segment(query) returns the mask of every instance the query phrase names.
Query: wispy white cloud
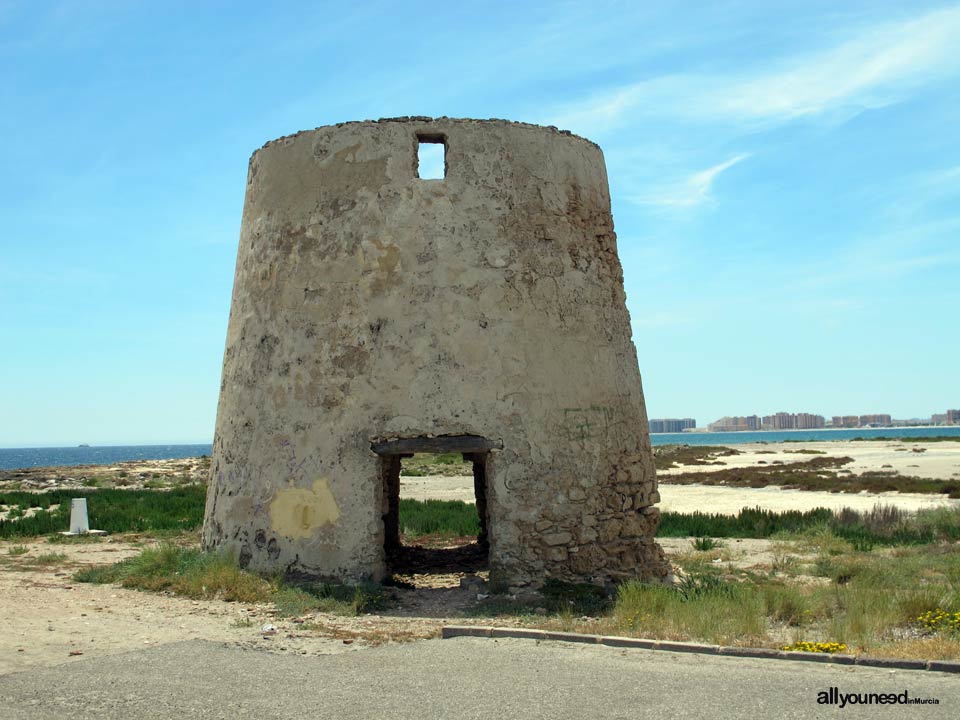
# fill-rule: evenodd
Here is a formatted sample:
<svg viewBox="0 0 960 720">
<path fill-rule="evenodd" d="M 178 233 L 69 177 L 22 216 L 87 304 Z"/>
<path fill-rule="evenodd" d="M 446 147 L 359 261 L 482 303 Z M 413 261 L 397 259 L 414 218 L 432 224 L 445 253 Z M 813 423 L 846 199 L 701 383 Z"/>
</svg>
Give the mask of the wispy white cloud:
<svg viewBox="0 0 960 720">
<path fill-rule="evenodd" d="M 872 184 L 863 188 L 862 193 L 876 204 L 878 213 L 887 218 L 888 223 L 913 228 L 918 221 L 924 222 L 932 206 L 941 205 L 947 212 L 944 221 L 955 226 L 960 218 L 960 205 L 957 201 L 960 197 L 960 165 L 949 167 L 904 174 L 892 179 L 886 176 L 880 177 Z"/>
<path fill-rule="evenodd" d="M 940 268 L 960 264 L 960 252 L 931 252 L 927 254 L 911 256 L 905 254 L 881 256 L 866 258 L 852 254 L 846 257 L 833 258 L 829 264 L 824 263 L 809 269 L 806 273 L 800 272 L 801 276 L 805 275 L 802 284 L 808 287 L 839 286 L 857 283 L 879 283 L 888 282 L 934 268 Z"/>
<path fill-rule="evenodd" d="M 864 110 L 901 102 L 918 88 L 960 74 L 960 59 L 956 39 L 960 34 L 960 5 L 930 12 L 913 20 L 869 27 L 845 41 L 815 52 L 772 61 L 773 69 L 715 76 L 684 74 L 656 77 L 625 86 L 560 109 L 551 122 L 578 131 L 599 134 L 635 117 L 655 117 L 700 122 L 727 121 L 757 124 L 777 124 L 803 117 L 824 116 L 850 117 Z"/>
<path fill-rule="evenodd" d="M 726 92 L 711 98 L 718 112 L 751 119 L 786 119 L 838 110 L 855 111 L 899 102 L 916 87 L 957 72 L 960 67 L 956 39 L 960 31 L 960 6 L 932 12 L 912 21 L 874 27 L 844 43 L 815 55 L 797 59 L 780 70 L 731 85 Z"/>
<path fill-rule="evenodd" d="M 908 186 L 919 190 L 930 199 L 935 199 L 960 193 L 960 165 L 937 169 L 919 173 L 906 179 Z"/>
<path fill-rule="evenodd" d="M 712 188 L 717 178 L 725 171 L 749 157 L 750 153 L 744 153 L 701 171 L 696 172 L 681 180 L 658 188 L 634 197 L 634 201 L 640 204 L 667 209 L 688 209 L 706 203 L 712 199 Z"/>
<path fill-rule="evenodd" d="M 960 186 L 960 165 L 952 167 L 930 173 L 930 181 L 937 183 L 948 183 L 955 187 Z"/>
<path fill-rule="evenodd" d="M 960 229 L 960 218 L 917 223 L 861 236 L 856 241 L 839 246 L 830 252 L 806 259 L 795 258 L 786 264 L 779 260 L 751 267 L 752 274 L 772 279 L 772 283 L 785 292 L 796 293 L 798 297 L 811 297 L 810 293 L 828 293 L 832 290 L 886 295 L 893 287 L 925 277 L 930 277 L 930 272 L 947 271 L 960 265 L 960 253 L 953 240 Z"/>
<path fill-rule="evenodd" d="M 670 75 L 643 81 L 602 93 L 568 104 L 548 113 L 544 119 L 545 123 L 572 130 L 590 137 L 596 137 L 623 124 L 631 115 L 674 115 L 676 111 L 676 102 L 686 89 L 692 89 L 694 78 L 680 75 Z"/>
</svg>

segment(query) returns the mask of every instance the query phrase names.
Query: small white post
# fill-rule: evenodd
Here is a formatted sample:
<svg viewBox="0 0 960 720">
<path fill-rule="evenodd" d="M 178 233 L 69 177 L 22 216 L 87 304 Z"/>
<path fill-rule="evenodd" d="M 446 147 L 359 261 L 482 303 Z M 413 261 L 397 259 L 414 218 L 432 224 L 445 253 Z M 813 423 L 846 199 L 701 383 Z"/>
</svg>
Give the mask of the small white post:
<svg viewBox="0 0 960 720">
<path fill-rule="evenodd" d="M 89 532 L 89 524 L 86 498 L 72 498 L 71 503 L 70 534 L 85 534 Z"/>
<path fill-rule="evenodd" d="M 90 530 L 89 523 L 86 498 L 72 498 L 71 503 L 70 530 L 59 534 L 67 536 L 82 535 L 105 535 L 107 532 L 100 530 Z"/>
</svg>

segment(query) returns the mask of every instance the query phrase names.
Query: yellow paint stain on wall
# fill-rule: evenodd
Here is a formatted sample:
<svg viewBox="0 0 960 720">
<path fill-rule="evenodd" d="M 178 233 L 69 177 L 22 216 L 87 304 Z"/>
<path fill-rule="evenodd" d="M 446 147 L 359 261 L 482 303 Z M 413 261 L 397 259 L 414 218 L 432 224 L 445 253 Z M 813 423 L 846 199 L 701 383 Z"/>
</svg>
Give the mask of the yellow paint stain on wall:
<svg viewBox="0 0 960 720">
<path fill-rule="evenodd" d="M 320 478 L 314 481 L 312 489 L 292 488 L 278 490 L 270 504 L 269 509 L 272 529 L 279 534 L 295 539 L 307 538 L 313 535 L 315 530 L 323 526 L 336 523 L 340 516 L 340 511 L 326 478 Z"/>
<path fill-rule="evenodd" d="M 375 271 L 384 276 L 389 277 L 402 268 L 400 249 L 396 244 L 389 240 L 384 240 L 375 237 L 361 241 L 360 258 L 365 269 Z"/>
</svg>

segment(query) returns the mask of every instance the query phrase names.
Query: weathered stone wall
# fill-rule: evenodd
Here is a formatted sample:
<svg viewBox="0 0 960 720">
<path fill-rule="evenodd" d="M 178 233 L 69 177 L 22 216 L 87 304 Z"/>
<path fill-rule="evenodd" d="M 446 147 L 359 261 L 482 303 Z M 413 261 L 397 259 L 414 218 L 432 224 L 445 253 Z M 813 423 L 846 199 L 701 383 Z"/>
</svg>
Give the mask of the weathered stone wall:
<svg viewBox="0 0 960 720">
<path fill-rule="evenodd" d="M 602 154 L 596 144 L 554 129 L 502 121 L 402 118 L 319 128 L 269 142 L 251 158 L 225 355 L 204 532 L 204 546 L 231 548 L 248 567 L 347 579 L 380 578 L 385 570 L 381 459 L 371 451 L 371 442 L 392 438 L 468 434 L 503 442 L 486 460 L 491 582 L 496 588 L 538 585 L 547 577 L 598 582 L 663 577 L 669 568 L 653 538 L 658 521 L 657 493 L 641 385 L 623 289 Z M 417 134 L 446 138 L 447 175 L 442 181 L 416 178 Z"/>
</svg>

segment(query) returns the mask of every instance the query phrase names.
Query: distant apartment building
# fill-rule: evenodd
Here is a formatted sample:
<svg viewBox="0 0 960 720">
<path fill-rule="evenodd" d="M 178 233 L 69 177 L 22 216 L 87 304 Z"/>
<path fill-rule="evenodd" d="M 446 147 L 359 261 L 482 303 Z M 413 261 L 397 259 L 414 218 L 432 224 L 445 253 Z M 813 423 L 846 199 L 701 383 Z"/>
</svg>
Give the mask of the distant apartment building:
<svg viewBox="0 0 960 720">
<path fill-rule="evenodd" d="M 947 413 L 940 413 L 938 414 L 932 414 L 930 421 L 930 425 L 943 425 L 947 424 Z"/>
<path fill-rule="evenodd" d="M 859 416 L 860 426 L 864 427 L 871 426 L 887 427 L 892 425 L 892 419 L 890 414 L 871 414 L 869 415 L 863 415 Z"/>
<path fill-rule="evenodd" d="M 859 416 L 833 416 L 832 421 L 832 425 L 836 428 L 855 428 L 859 426 Z"/>
<path fill-rule="evenodd" d="M 684 418 L 680 419 L 670 418 L 664 419 L 649 419 L 649 431 L 652 433 L 670 433 L 683 432 L 684 430 L 696 428 L 696 420 L 692 418 Z"/>
<path fill-rule="evenodd" d="M 795 413 L 796 422 L 795 427 L 798 429 L 814 429 L 823 428 L 825 425 L 825 421 L 824 416 L 807 413 Z"/>
<path fill-rule="evenodd" d="M 954 409 L 950 410 L 947 410 L 945 414 L 946 416 L 946 424 L 955 425 L 960 425 L 960 409 Z"/>
<path fill-rule="evenodd" d="M 793 413 L 779 412 L 773 415 L 762 417 L 762 429 L 777 430 L 804 429 L 815 429 L 825 427 L 825 420 L 824 416 L 807 413 Z"/>
<path fill-rule="evenodd" d="M 755 431 L 761 429 L 761 419 L 755 415 L 749 416 L 726 416 L 708 425 L 708 429 L 713 432 L 724 432 Z"/>
<path fill-rule="evenodd" d="M 762 417 L 762 424 L 765 429 L 777 430 L 794 429 L 795 420 L 792 414 L 784 412 L 778 412 L 773 415 Z"/>
</svg>

